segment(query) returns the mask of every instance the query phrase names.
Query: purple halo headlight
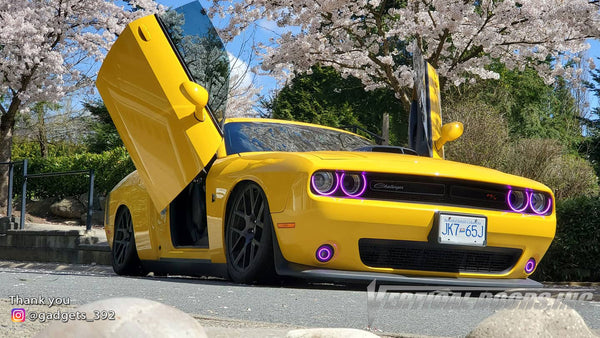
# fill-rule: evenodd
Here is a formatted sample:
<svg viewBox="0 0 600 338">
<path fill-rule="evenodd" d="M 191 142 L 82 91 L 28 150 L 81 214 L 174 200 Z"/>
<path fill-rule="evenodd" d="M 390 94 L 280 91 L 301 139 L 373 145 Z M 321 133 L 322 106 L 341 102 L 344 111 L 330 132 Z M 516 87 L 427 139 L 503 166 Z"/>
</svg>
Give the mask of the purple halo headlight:
<svg viewBox="0 0 600 338">
<path fill-rule="evenodd" d="M 329 261 L 333 258 L 334 253 L 334 249 L 331 245 L 327 244 L 324 244 L 319 247 L 316 252 L 316 258 L 319 262 L 324 263 L 328 262 Z"/>
<path fill-rule="evenodd" d="M 367 187 L 367 182 L 365 173 L 364 172 L 360 174 L 356 173 L 342 173 L 339 180 L 341 189 L 347 197 L 360 197 L 365 191 Z"/>
<path fill-rule="evenodd" d="M 339 184 L 338 174 L 330 171 L 318 171 L 312 174 L 311 180 L 311 184 L 314 191 L 321 195 L 326 195 L 324 196 L 332 195 L 336 191 Z"/>
<path fill-rule="evenodd" d="M 536 266 L 536 261 L 534 258 L 530 258 L 526 263 L 526 264 L 524 269 L 525 273 L 530 274 L 533 272 Z"/>
<path fill-rule="evenodd" d="M 529 199 L 529 204 L 531 208 L 536 214 L 541 215 L 545 214 L 551 209 L 552 200 L 542 193 L 536 192 L 532 192 Z"/>
<path fill-rule="evenodd" d="M 523 212 L 527 207 L 529 203 L 529 193 L 524 191 L 518 190 L 511 190 L 507 194 L 507 203 L 511 210 L 517 212 Z"/>
</svg>

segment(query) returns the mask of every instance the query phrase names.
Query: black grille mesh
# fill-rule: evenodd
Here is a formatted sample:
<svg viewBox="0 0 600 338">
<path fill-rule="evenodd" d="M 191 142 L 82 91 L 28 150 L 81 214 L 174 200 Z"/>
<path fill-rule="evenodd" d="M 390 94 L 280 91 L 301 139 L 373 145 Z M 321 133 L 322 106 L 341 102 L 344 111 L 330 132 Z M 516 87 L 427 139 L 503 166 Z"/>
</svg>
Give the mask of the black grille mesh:
<svg viewBox="0 0 600 338">
<path fill-rule="evenodd" d="M 511 248 L 485 247 L 473 247 L 433 244 L 425 242 L 403 241 L 372 239 L 359 239 L 359 250 L 361 259 L 364 264 L 371 267 L 389 268 L 410 270 L 448 272 L 498 273 L 506 271 L 513 267 L 522 254 L 522 250 Z"/>
</svg>

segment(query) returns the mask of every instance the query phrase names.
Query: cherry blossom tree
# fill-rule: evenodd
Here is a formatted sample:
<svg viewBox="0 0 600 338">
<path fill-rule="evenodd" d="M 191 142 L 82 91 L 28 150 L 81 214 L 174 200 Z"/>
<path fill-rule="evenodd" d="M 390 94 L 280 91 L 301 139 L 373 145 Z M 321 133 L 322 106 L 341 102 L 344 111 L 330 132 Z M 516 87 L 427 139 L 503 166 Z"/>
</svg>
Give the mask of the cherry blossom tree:
<svg viewBox="0 0 600 338">
<path fill-rule="evenodd" d="M 32 0 L 24 1 L 0 0 L 0 162 L 7 162 L 11 160 L 12 139 L 17 113 L 25 112 L 37 102 L 56 102 L 67 94 L 82 88 L 91 88 L 97 65 L 102 59 L 112 43 L 127 23 L 139 17 L 162 9 L 153 0 L 131 0 L 127 1 L 101 0 Z M 0 166 L 0 206 L 5 205 L 7 194 L 7 166 Z"/>
<path fill-rule="evenodd" d="M 232 117 L 255 117 L 259 114 L 255 111 L 256 97 L 259 95 L 262 88 L 256 85 L 254 76 L 250 68 L 249 64 L 236 57 L 232 54 L 229 54 L 229 61 L 231 70 L 229 76 L 229 84 L 227 108 L 225 116 L 229 118 Z"/>
<path fill-rule="evenodd" d="M 527 66 L 533 67 L 549 83 L 558 75 L 569 75 L 562 66 L 571 56 L 589 48 L 586 39 L 600 36 L 600 20 L 598 0 L 403 0 L 213 0 L 214 6 L 211 13 L 232 16 L 229 24 L 224 30 L 224 37 L 232 38 L 260 20 L 273 20 L 284 32 L 270 44 L 257 46 L 262 58 L 262 68 L 283 80 L 297 72 L 309 71 L 313 64 L 332 66 L 345 76 L 351 75 L 360 79 L 367 89 L 386 87 L 391 88 L 407 108 L 412 95 L 412 70 L 410 54 L 415 48 L 420 48 L 426 58 L 439 72 L 443 82 L 457 85 L 467 80 L 497 78 L 498 74 L 485 67 L 495 60 L 500 60 L 510 69 L 522 69 Z"/>
</svg>

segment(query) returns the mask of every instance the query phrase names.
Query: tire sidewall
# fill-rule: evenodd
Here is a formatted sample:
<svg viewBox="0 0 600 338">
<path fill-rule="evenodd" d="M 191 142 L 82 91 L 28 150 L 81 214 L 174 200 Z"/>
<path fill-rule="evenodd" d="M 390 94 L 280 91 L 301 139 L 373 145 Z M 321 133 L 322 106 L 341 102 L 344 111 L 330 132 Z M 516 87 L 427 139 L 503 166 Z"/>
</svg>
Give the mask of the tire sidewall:
<svg viewBox="0 0 600 338">
<path fill-rule="evenodd" d="M 273 226 L 268 203 L 265 193 L 256 183 L 247 183 L 237 191 L 230 209 L 227 213 L 225 235 L 225 241 L 227 265 L 227 271 L 231 280 L 240 283 L 247 283 L 262 282 L 271 280 L 274 274 L 273 251 Z M 229 229 L 232 216 L 236 206 L 243 193 L 250 186 L 254 186 L 260 193 L 265 204 L 265 213 L 263 230 L 258 251 L 247 268 L 241 271 L 230 262 L 233 262 L 229 245 L 231 233 Z"/>
<path fill-rule="evenodd" d="M 116 247 L 114 244 L 111 251 L 111 260 L 114 272 L 120 275 L 140 275 L 142 272 L 139 259 L 137 254 L 135 240 L 135 234 L 133 230 L 133 221 L 131 220 L 132 227 L 128 246 L 124 254 L 125 258 L 122 264 L 116 263 L 115 254 Z M 118 210 L 115 227 L 114 236 L 117 234 L 116 226 L 125 226 L 121 220 L 122 217 L 127 217 L 131 219 L 131 214 L 127 207 L 123 207 Z"/>
</svg>

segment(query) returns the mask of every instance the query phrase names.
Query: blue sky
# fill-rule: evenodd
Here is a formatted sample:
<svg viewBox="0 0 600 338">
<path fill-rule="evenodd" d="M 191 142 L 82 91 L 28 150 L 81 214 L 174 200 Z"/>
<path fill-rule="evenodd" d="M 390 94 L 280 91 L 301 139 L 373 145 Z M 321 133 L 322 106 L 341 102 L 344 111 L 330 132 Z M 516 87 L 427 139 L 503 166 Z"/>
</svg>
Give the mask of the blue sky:
<svg viewBox="0 0 600 338">
<path fill-rule="evenodd" d="M 244 42 L 252 38 L 265 43 L 272 37 L 277 37 L 273 31 L 274 25 L 270 23 L 264 23 L 256 28 L 253 33 L 246 33 L 246 35 L 239 36 L 233 41 L 227 44 L 228 51 L 235 56 L 239 56 L 243 60 L 248 57 L 249 53 L 248 48 L 244 48 Z M 277 88 L 277 83 L 273 78 L 266 76 L 260 76 L 255 81 L 255 85 L 261 86 L 262 90 L 261 94 L 267 95 Z M 589 40 L 591 47 L 588 52 L 588 56 L 593 57 L 597 67 L 600 68 L 600 41 L 596 40 Z M 158 3 L 174 8 L 190 2 L 190 0 L 157 0 Z M 590 108 L 598 107 L 600 103 L 597 97 L 589 95 Z M 213 22 L 216 27 L 222 27 L 226 24 L 225 20 L 214 19 Z M 211 7 L 211 1 L 205 0 L 199 0 L 203 7 L 207 9 Z M 251 64 L 256 64 L 254 60 Z"/>
</svg>

